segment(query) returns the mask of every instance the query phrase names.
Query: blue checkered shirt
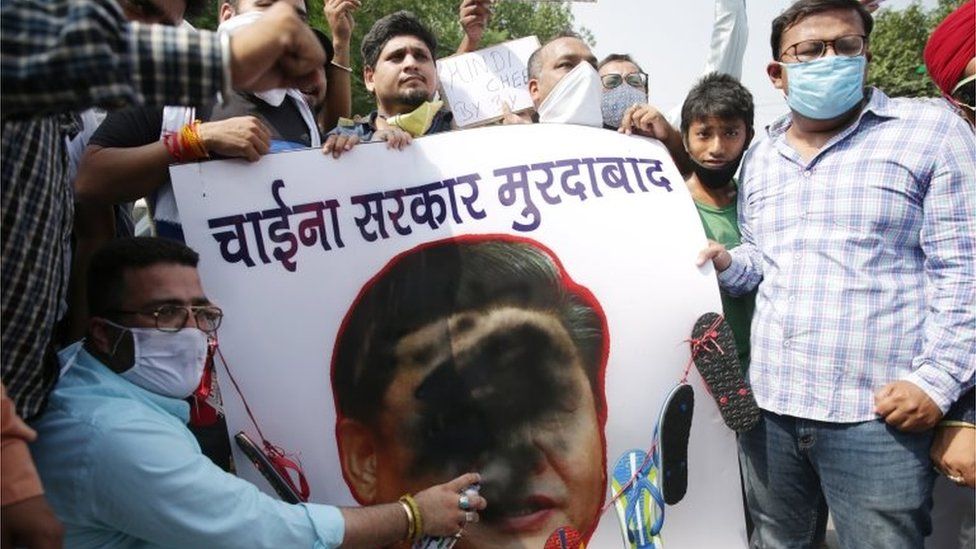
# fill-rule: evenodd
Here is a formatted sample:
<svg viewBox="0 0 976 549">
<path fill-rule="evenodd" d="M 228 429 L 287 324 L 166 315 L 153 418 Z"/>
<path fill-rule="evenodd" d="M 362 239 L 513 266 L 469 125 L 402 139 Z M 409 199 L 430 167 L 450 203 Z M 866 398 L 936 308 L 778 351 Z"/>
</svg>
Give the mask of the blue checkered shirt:
<svg viewBox="0 0 976 549">
<path fill-rule="evenodd" d="M 111 0 L 3 0 L 0 4 L 0 109 L 3 120 L 0 155 L 2 166 L 0 217 L 0 294 L 2 298 L 2 336 L 0 342 L 3 382 L 21 417 L 31 418 L 40 408 L 57 375 L 57 364 L 50 343 L 55 324 L 63 312 L 73 211 L 73 193 L 66 176 L 65 135 L 77 130 L 76 118 L 68 112 L 95 106 L 112 107 L 141 102 L 152 104 L 199 104 L 213 101 L 224 84 L 222 58 L 218 38 L 212 33 L 126 23 L 119 6 Z"/>
<path fill-rule="evenodd" d="M 891 99 L 875 88 L 856 121 L 833 138 L 808 162 L 786 142 L 789 115 L 768 126 L 767 135 L 747 152 L 740 181 L 739 211 L 742 245 L 732 250 L 732 265 L 718 276 L 723 289 L 736 296 L 759 286 L 752 333 L 751 383 L 760 407 L 776 413 L 830 422 L 856 422 L 874 419 L 874 393 L 890 381 L 907 380 L 920 387 L 945 411 L 973 382 L 976 353 L 976 300 L 974 296 L 976 219 L 976 150 L 972 131 L 956 114 L 912 99 Z"/>
</svg>

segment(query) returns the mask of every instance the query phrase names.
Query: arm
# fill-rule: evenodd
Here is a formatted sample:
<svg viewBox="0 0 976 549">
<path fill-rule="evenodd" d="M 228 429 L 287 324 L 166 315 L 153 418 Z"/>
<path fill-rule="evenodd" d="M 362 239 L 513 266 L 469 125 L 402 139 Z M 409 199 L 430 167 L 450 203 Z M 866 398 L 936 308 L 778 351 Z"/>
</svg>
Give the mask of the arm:
<svg viewBox="0 0 976 549">
<path fill-rule="evenodd" d="M 44 498 L 40 481 L 28 450 L 27 443 L 36 437 L 36 433 L 31 429 L 16 415 L 13 402 L 8 398 L 4 387 L 0 384 L 0 433 L 2 440 L 0 454 L 0 469 L 2 473 L 0 489 L 0 542 L 5 548 L 14 544 L 44 549 L 61 547 L 62 527 Z"/>
<path fill-rule="evenodd" d="M 931 457 L 935 466 L 945 474 L 956 477 L 956 482 L 971 487 L 976 487 L 976 397 L 972 388 L 950 408 L 943 421 L 937 425 L 931 451 Z M 962 482 L 957 481 L 961 478 Z"/>
<path fill-rule="evenodd" d="M 463 0 L 459 7 L 459 21 L 464 32 L 462 40 L 455 54 L 469 53 L 478 50 L 480 43 L 491 17 L 491 0 Z"/>
<path fill-rule="evenodd" d="M 110 115 L 96 133 L 83 158 L 75 182 L 76 195 L 79 202 L 108 205 L 137 200 L 150 194 L 168 181 L 170 164 L 175 162 L 163 142 L 158 137 L 162 121 L 160 116 L 147 117 L 145 109 L 132 109 Z M 198 132 L 205 149 L 210 153 L 226 157 L 237 157 L 255 161 L 268 152 L 270 145 L 270 132 L 262 122 L 252 115 L 199 124 Z"/>
<path fill-rule="evenodd" d="M 0 92 L 4 117 L 31 116 L 46 112 L 83 109 L 97 104 L 112 108 L 134 103 L 163 104 L 207 104 L 215 101 L 217 93 L 231 85 L 242 90 L 257 91 L 279 87 L 304 88 L 322 77 L 316 72 L 324 63 L 324 53 L 313 33 L 288 6 L 271 6 L 260 24 L 247 28 L 224 45 L 215 33 L 126 22 L 113 0 L 11 0 L 0 4 L 0 68 Z"/>
<path fill-rule="evenodd" d="M 663 143 L 682 176 L 691 172 L 690 161 L 680 134 L 656 108 L 646 104 L 635 104 L 628 108 L 622 117 L 619 132 L 627 134 L 634 134 L 657 139 Z"/>
<path fill-rule="evenodd" d="M 935 168 L 922 204 L 923 216 L 920 245 L 925 256 L 924 266 L 930 298 L 923 326 L 922 352 L 913 360 L 913 372 L 904 379 L 921 388 L 938 406 L 944 414 L 961 393 L 972 386 L 976 364 L 973 359 L 976 353 L 976 271 L 972 256 L 976 246 L 976 172 L 974 165 L 976 153 L 971 131 L 965 123 L 953 116 L 935 158 Z"/>
<path fill-rule="evenodd" d="M 351 36 L 354 25 L 353 14 L 361 5 L 359 0 L 325 0 L 323 8 L 324 13 L 332 34 L 334 56 L 331 64 L 326 68 L 327 82 L 325 105 L 323 117 L 323 129 L 327 132 L 336 127 L 340 117 L 351 118 L 352 110 L 351 81 L 352 77 L 351 67 Z"/>
<path fill-rule="evenodd" d="M 385 546 L 404 539 L 407 531 L 406 515 L 399 503 L 360 509 L 344 509 L 318 504 L 291 505 L 272 498 L 244 480 L 224 472 L 198 451 L 186 435 L 171 425 L 137 419 L 103 432 L 94 440 L 100 457 L 91 479 L 97 518 L 113 528 L 155 545 L 171 546 L 246 547 L 292 547 Z M 458 497 L 463 488 L 479 479 L 478 475 L 470 474 L 416 494 L 416 499 L 424 519 L 424 532 L 433 535 L 455 533 L 465 517 L 458 507 Z M 471 500 L 478 510 L 485 507 L 484 500 L 476 496 Z"/>
<path fill-rule="evenodd" d="M 752 151 L 748 151 L 743 161 L 742 168 L 740 172 L 738 202 L 738 224 L 741 235 L 741 244 L 728 252 L 721 244 L 711 242 L 699 257 L 699 266 L 709 259 L 713 261 L 720 287 L 728 294 L 735 297 L 744 295 L 755 289 L 763 279 L 762 256 L 755 242 L 753 231 L 756 213 L 751 204 L 748 181 L 748 169 Z"/>
<path fill-rule="evenodd" d="M 346 523 L 346 531 L 342 546 L 346 548 L 353 547 L 363 547 L 367 548 L 391 545 L 406 538 L 408 526 L 406 513 L 399 503 L 392 503 L 360 508 L 343 508 L 342 513 Z M 459 495 L 472 485 L 480 481 L 480 476 L 474 473 L 468 473 L 444 484 L 434 486 L 416 494 L 414 498 L 419 508 L 423 524 L 423 534 L 438 537 L 452 536 L 461 530 L 466 523 L 465 514 L 459 507 Z M 474 510 L 483 510 L 486 505 L 485 500 L 473 492 L 467 492 Z"/>
<path fill-rule="evenodd" d="M 727 74 L 741 80 L 742 65 L 748 37 L 748 27 L 746 7 L 746 0 L 716 0 L 715 7 L 715 17 L 710 46 L 709 54 L 703 71 L 703 75 L 715 72 Z"/>
</svg>

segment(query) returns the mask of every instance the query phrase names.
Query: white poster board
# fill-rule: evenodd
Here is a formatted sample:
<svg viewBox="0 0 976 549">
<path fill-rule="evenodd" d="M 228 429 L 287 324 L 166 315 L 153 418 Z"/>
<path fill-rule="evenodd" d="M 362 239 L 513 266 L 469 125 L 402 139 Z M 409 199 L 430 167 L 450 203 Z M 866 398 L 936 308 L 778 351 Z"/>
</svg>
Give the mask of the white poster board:
<svg viewBox="0 0 976 549">
<path fill-rule="evenodd" d="M 465 54 L 439 59 L 437 63 L 438 77 L 445 97 L 459 127 L 468 127 L 495 120 L 502 115 L 502 104 L 507 103 L 512 112 L 516 112 L 533 107 L 528 91 L 527 63 L 530 56 L 539 46 L 539 41 L 534 35 Z"/>
<path fill-rule="evenodd" d="M 235 160 L 182 165 L 171 170 L 188 244 L 201 254 L 200 270 L 207 295 L 225 310 L 219 343 L 266 437 L 300 456 L 312 488 L 312 501 L 341 505 L 368 503 L 389 500 L 452 477 L 456 463 L 418 473 L 411 456 L 425 455 L 408 435 L 425 417 L 415 401 L 440 367 L 425 369 L 437 352 L 408 342 L 426 341 L 414 326 L 397 332 L 384 360 L 355 362 L 338 375 L 332 363 L 346 364 L 333 345 L 358 329 L 352 310 L 369 299 L 398 262 L 446 242 L 520 241 L 558 264 L 565 284 L 603 318 L 604 351 L 601 370 L 566 404 L 583 438 L 537 457 L 523 484 L 552 509 L 517 533 L 484 544 L 476 541 L 493 532 L 491 519 L 469 526 L 463 539 L 468 547 L 541 547 L 550 530 L 567 522 L 593 533 L 587 547 L 621 547 L 621 532 L 613 509 L 593 518 L 607 497 L 609 468 L 629 449 L 648 448 L 663 400 L 688 366 L 690 329 L 701 314 L 722 309 L 712 268 L 695 268 L 695 259 L 706 240 L 689 193 L 661 143 L 583 126 L 537 125 L 495 126 L 418 138 L 404 151 L 391 151 L 381 144 L 360 145 L 337 161 L 314 150 L 279 153 L 252 163 Z M 690 441 L 688 491 L 681 503 L 668 507 L 662 534 L 665 547 L 746 547 L 734 434 L 725 425 L 696 372 L 691 374 L 696 400 Z M 384 481 L 377 486 L 340 464 L 340 455 L 369 446 Z M 336 420 L 357 417 L 355 407 L 376 411 L 376 431 L 366 433 L 373 446 L 351 443 Z M 375 323 L 405 322 L 436 307 L 431 303 L 382 307 L 360 318 Z M 220 379 L 230 432 L 253 431 L 239 399 L 225 378 Z M 498 418 L 534 397 L 545 401 L 547 382 L 492 399 Z M 488 315 L 519 306 L 503 305 L 468 322 L 456 316 L 438 325 L 456 329 L 449 337 L 486 326 Z M 487 492 L 506 475 L 493 454 L 477 454 Z M 272 494 L 266 482 L 235 448 L 238 473 Z M 462 263 L 462 271 L 486 286 L 498 285 L 499 275 Z M 406 277 L 392 294 L 411 298 L 440 288 L 421 290 Z M 379 393 L 371 399 L 349 389 L 350 372 Z M 387 327 L 350 340 L 355 348 L 394 331 Z M 516 379 L 531 379 L 533 360 L 526 360 Z M 565 372 L 577 372 L 569 359 L 558 363 Z M 504 516 L 508 509 L 495 498 L 495 512 Z M 490 359 L 512 348 L 502 344 Z M 577 450 L 595 447 L 588 459 Z M 431 267 L 432 279 L 447 271 Z M 417 407 L 404 414 L 401 402 Z M 389 370 L 370 370 L 374 361 Z M 419 429 L 420 437 L 440 432 Z M 511 261 L 483 265 L 508 267 Z"/>
</svg>

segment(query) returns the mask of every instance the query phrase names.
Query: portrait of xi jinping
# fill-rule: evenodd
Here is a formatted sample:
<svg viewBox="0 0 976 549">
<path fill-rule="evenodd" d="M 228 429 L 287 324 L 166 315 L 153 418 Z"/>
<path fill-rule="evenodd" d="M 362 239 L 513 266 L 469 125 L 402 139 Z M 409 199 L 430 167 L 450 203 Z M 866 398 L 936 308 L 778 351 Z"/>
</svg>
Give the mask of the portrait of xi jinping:
<svg viewBox="0 0 976 549">
<path fill-rule="evenodd" d="M 332 384 L 337 410 L 336 434 L 343 477 L 355 499 L 361 504 L 386 503 L 471 470 L 482 473 L 481 493 L 490 501 L 479 522 L 467 525 L 458 547 L 542 547 L 551 532 L 568 524 L 588 537 L 596 527 L 606 489 L 604 373 L 609 344 L 604 313 L 591 293 L 573 281 L 552 252 L 534 241 L 503 235 L 467 235 L 421 245 L 395 257 L 363 287 L 343 319 L 332 357 Z"/>
</svg>

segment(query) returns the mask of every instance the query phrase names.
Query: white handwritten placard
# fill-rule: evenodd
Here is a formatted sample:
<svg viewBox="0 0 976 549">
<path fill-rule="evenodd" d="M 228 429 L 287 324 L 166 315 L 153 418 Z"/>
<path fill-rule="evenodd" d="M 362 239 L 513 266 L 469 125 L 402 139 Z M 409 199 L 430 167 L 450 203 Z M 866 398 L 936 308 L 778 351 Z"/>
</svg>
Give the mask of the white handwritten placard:
<svg viewBox="0 0 976 549">
<path fill-rule="evenodd" d="M 470 127 L 494 120 L 502 115 L 502 103 L 507 103 L 513 113 L 533 106 L 528 91 L 527 63 L 530 56 L 539 46 L 539 41 L 534 35 L 465 54 L 442 59 L 437 62 L 437 69 L 444 96 L 451 108 L 456 123 L 461 127 Z"/>
</svg>

